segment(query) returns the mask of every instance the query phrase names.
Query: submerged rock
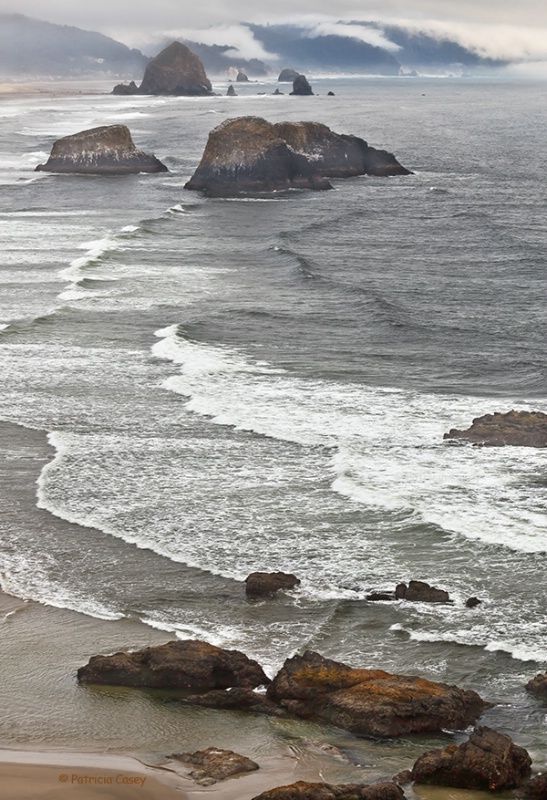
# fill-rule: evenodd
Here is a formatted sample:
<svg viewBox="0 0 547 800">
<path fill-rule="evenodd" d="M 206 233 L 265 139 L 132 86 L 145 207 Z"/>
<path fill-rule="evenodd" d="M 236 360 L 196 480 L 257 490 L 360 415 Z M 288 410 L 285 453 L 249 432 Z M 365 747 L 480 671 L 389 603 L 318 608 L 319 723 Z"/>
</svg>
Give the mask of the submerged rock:
<svg viewBox="0 0 547 800">
<path fill-rule="evenodd" d="M 547 673 L 539 673 L 532 679 L 527 683 L 525 687 L 527 691 L 540 697 L 541 698 L 547 699 Z"/>
<path fill-rule="evenodd" d="M 237 650 L 226 650 L 198 640 L 179 640 L 129 653 L 121 652 L 107 656 L 100 655 L 92 657 L 87 665 L 80 668 L 77 673 L 78 681 L 87 684 L 102 684 L 204 691 L 234 687 L 253 688 L 271 682 L 258 663 Z"/>
<path fill-rule="evenodd" d="M 459 746 L 452 744 L 442 750 L 432 750 L 425 753 L 417 760 L 412 770 L 412 778 L 416 783 L 461 788 L 493 791 L 501 791 L 516 788 L 530 775 L 531 759 L 526 750 L 514 744 L 509 736 L 497 732 L 487 727 L 479 727 L 474 730 L 468 741 Z"/>
<path fill-rule="evenodd" d="M 212 86 L 206 74 L 202 63 L 198 56 L 182 43 L 174 41 L 147 64 L 142 83 L 138 90 L 138 94 L 161 95 L 194 96 L 206 96 L 212 94 Z"/>
<path fill-rule="evenodd" d="M 129 129 L 124 125 L 112 125 L 94 128 L 61 138 L 54 143 L 48 161 L 36 167 L 36 171 L 44 171 L 60 173 L 99 174 L 119 175 L 146 172 L 167 172 L 167 167 L 154 156 L 138 150 L 134 144 Z"/>
<path fill-rule="evenodd" d="M 471 427 L 464 430 L 452 429 L 444 435 L 444 439 L 459 439 L 479 445 L 492 446 L 501 446 L 510 445 L 514 446 L 547 447 L 547 414 L 540 412 L 517 411 L 513 410 L 506 413 L 497 412 L 473 419 Z"/>
<path fill-rule="evenodd" d="M 201 785 L 211 785 L 219 781 L 259 769 L 259 765 L 250 759 L 232 751 L 210 747 L 205 750 L 192 753 L 173 754 L 168 758 L 195 765 L 199 769 L 194 769 L 188 774 L 195 782 Z"/>
<path fill-rule="evenodd" d="M 186 697 L 183 702 L 186 704 L 225 710 L 247 711 L 265 714 L 271 716 L 286 716 L 286 712 L 280 707 L 268 699 L 264 693 L 259 693 L 247 688 L 233 688 L 228 690 L 213 690 L 203 694 Z"/>
<path fill-rule="evenodd" d="M 245 579 L 246 589 L 246 595 L 254 597 L 258 597 L 272 595 L 281 589 L 292 589 L 300 584 L 300 580 L 294 575 L 281 572 L 270 573 L 262 572 L 253 572 Z"/>
<path fill-rule="evenodd" d="M 404 800 L 404 794 L 401 787 L 391 782 L 385 782 L 371 785 L 351 784 L 334 785 L 325 783 L 316 783 L 299 781 L 292 784 L 282 786 L 266 791 L 255 797 L 251 800 Z"/>
<path fill-rule="evenodd" d="M 311 162 L 305 157 L 296 153 L 279 137 L 274 125 L 259 117 L 241 117 L 227 120 L 211 131 L 202 159 L 191 179 L 184 187 L 190 190 L 201 190 L 212 196 L 235 196 L 243 193 L 270 192 L 295 188 L 302 189 L 332 189 L 327 179 L 317 175 Z"/>
<path fill-rule="evenodd" d="M 309 96 L 314 94 L 311 86 L 307 80 L 305 75 L 298 74 L 293 81 L 293 91 L 289 94 L 299 96 Z"/>
<path fill-rule="evenodd" d="M 451 601 L 448 592 L 431 586 L 425 582 L 419 581 L 409 581 L 408 587 L 405 583 L 401 583 L 396 587 L 395 594 L 396 599 L 402 599 L 407 601 L 435 603 L 450 603 Z"/>
<path fill-rule="evenodd" d="M 380 670 L 356 669 L 326 658 L 315 652 L 308 651 L 302 655 L 288 659 L 267 690 L 267 697 L 295 716 L 323 721 L 344 728 L 357 735 L 378 737 L 390 737 L 423 732 L 438 732 L 444 729 L 463 729 L 474 722 L 489 705 L 474 692 L 416 677 L 395 675 Z"/>
</svg>

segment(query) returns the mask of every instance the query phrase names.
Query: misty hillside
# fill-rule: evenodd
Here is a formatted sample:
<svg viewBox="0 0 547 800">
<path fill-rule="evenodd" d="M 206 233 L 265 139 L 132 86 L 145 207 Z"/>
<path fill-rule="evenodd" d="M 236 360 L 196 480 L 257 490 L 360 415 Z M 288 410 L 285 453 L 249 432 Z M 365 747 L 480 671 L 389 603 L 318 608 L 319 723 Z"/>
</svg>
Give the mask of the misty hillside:
<svg viewBox="0 0 547 800">
<path fill-rule="evenodd" d="M 148 60 L 140 51 L 130 48 L 100 33 L 85 31 L 78 28 L 53 24 L 33 19 L 17 14 L 0 14 L 0 76 L 31 76 L 75 77 L 100 73 L 125 77 L 142 76 Z"/>
</svg>

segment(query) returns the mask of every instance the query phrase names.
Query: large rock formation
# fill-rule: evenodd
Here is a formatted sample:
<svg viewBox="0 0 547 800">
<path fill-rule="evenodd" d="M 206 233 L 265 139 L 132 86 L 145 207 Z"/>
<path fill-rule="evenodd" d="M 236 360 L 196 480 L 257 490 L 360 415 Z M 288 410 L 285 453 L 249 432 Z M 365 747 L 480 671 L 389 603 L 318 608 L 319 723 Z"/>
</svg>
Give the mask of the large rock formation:
<svg viewBox="0 0 547 800">
<path fill-rule="evenodd" d="M 527 691 L 538 696 L 539 697 L 547 700 L 547 672 L 545 673 L 539 673 L 527 683 L 525 687 Z"/>
<path fill-rule="evenodd" d="M 77 674 L 79 682 L 89 684 L 102 684 L 204 691 L 234 687 L 253 688 L 270 682 L 258 663 L 237 650 L 226 650 L 198 640 L 179 640 L 129 653 L 121 652 L 107 656 L 100 655 L 92 657 L 87 665 L 80 668 Z"/>
<path fill-rule="evenodd" d="M 196 766 L 188 775 L 197 783 L 206 786 L 231 777 L 254 771 L 259 769 L 259 765 L 250 759 L 232 751 L 210 747 L 205 750 L 188 753 L 174 754 L 168 757 Z"/>
<path fill-rule="evenodd" d="M 547 447 L 547 414 L 539 412 L 518 411 L 512 410 L 506 413 L 497 412 L 493 414 L 488 414 L 474 419 L 470 428 L 464 430 L 452 429 L 444 435 L 443 439 L 461 439 L 478 445 L 493 446 L 502 446 L 506 445 L 540 447 Z"/>
<path fill-rule="evenodd" d="M 129 85 L 119 84 L 114 87 L 113 93 L 121 95 L 137 94 L 152 95 L 205 96 L 212 94 L 212 86 L 206 74 L 201 60 L 185 44 L 174 41 L 147 64 L 141 86 L 137 87 L 133 81 Z"/>
<path fill-rule="evenodd" d="M 446 729 L 462 729 L 473 723 L 488 706 L 477 693 L 415 677 L 393 675 L 380 670 L 358 669 L 325 658 L 314 652 L 307 651 L 304 655 L 288 659 L 269 687 L 267 693 L 268 698 L 296 716 L 320 720 L 346 729 L 355 734 L 366 736 L 394 737 L 412 733 L 437 732 Z"/>
<path fill-rule="evenodd" d="M 185 187 L 191 190 L 201 190 L 212 196 L 233 196 L 244 193 L 269 192 L 294 188 L 305 189 L 327 189 L 332 188 L 327 179 L 317 175 L 313 165 L 306 157 L 295 152 L 279 136 L 274 125 L 259 117 L 241 117 L 226 120 L 211 132 L 201 161 L 192 177 Z"/>
<path fill-rule="evenodd" d="M 385 782 L 371 785 L 349 784 L 335 785 L 324 783 L 317 783 L 298 781 L 298 782 L 268 790 L 253 798 L 253 800 L 404 800 L 404 794 L 401 787 L 391 782 Z"/>
<path fill-rule="evenodd" d="M 272 595 L 281 589 L 292 589 L 299 585 L 300 581 L 295 575 L 281 572 L 270 573 L 264 572 L 255 572 L 250 574 L 245 580 L 246 588 L 246 594 L 251 597 L 260 597 Z"/>
<path fill-rule="evenodd" d="M 61 138 L 54 143 L 48 161 L 36 167 L 36 171 L 44 171 L 61 173 L 106 174 L 125 174 L 145 172 L 167 172 L 167 167 L 154 156 L 146 154 L 135 147 L 129 129 L 124 125 L 112 125 L 94 128 Z"/>
<path fill-rule="evenodd" d="M 409 175 L 410 171 L 402 166 L 391 153 L 370 147 L 366 141 L 356 136 L 335 133 L 325 125 L 317 122 L 307 121 L 303 122 L 286 122 L 278 123 L 274 126 L 278 134 L 294 151 L 303 155 L 312 160 L 316 170 L 320 174 L 328 177 L 341 178 L 361 175 L 386 176 Z"/>
<path fill-rule="evenodd" d="M 248 192 L 268 192 L 292 188 L 331 189 L 326 177 L 347 177 L 365 174 L 383 176 L 410 174 L 391 154 L 371 147 L 359 137 L 336 134 L 323 124 L 312 122 L 285 122 L 273 124 L 259 117 L 241 117 L 227 120 L 211 132 L 201 161 L 191 180 L 186 185 L 187 189 L 202 190 L 213 196 L 230 196 Z"/>
<path fill-rule="evenodd" d="M 312 88 L 307 79 L 305 75 L 299 74 L 293 79 L 293 89 L 290 95 L 301 96 L 310 96 L 314 94 Z"/>
<path fill-rule="evenodd" d="M 281 70 L 281 71 L 278 77 L 278 82 L 284 82 L 293 83 L 295 79 L 299 76 L 299 72 L 291 68 L 285 68 Z"/>
<path fill-rule="evenodd" d="M 417 783 L 479 790 L 500 791 L 516 788 L 530 775 L 531 759 L 526 750 L 514 744 L 509 736 L 497 732 L 487 727 L 475 728 L 467 742 L 459 746 L 452 744 L 442 750 L 432 750 L 425 753 L 416 761 L 412 771 L 412 778 Z"/>
</svg>

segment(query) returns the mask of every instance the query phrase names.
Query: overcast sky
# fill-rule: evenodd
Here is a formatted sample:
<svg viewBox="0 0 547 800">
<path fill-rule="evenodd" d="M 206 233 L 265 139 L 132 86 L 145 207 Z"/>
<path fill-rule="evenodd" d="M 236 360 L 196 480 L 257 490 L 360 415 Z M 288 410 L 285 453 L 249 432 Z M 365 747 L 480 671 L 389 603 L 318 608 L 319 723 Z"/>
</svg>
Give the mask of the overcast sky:
<svg viewBox="0 0 547 800">
<path fill-rule="evenodd" d="M 185 0 L 156 0 L 140 2 L 133 0 L 94 0 L 90 3 L 82 0 L 0 0 L 0 11 L 25 14 L 39 19 L 103 32 L 133 46 L 142 46 L 164 34 L 177 34 L 192 30 L 196 32 L 211 27 L 223 27 L 225 41 L 216 43 L 235 44 L 250 53 L 252 42 L 241 40 L 241 28 L 233 24 L 245 21 L 270 22 L 306 19 L 324 23 L 340 20 L 383 20 L 423 26 L 430 31 L 451 33 L 462 43 L 496 56 L 547 59 L 547 1 L 540 0 L 335 0 L 257 0 L 202 0 L 196 3 Z M 252 55 L 260 55 L 259 49 Z"/>
</svg>

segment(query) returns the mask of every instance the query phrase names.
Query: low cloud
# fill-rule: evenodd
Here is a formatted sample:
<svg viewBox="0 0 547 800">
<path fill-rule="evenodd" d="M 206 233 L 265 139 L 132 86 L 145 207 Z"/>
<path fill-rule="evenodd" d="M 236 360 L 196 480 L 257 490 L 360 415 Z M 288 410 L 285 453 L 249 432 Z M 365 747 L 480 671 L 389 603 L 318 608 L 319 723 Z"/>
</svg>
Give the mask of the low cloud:
<svg viewBox="0 0 547 800">
<path fill-rule="evenodd" d="M 401 48 L 387 39 L 381 31 L 375 28 L 369 26 L 365 23 L 346 23 L 339 21 L 322 21 L 312 25 L 309 29 L 308 36 L 313 37 L 332 35 L 340 36 L 355 39 L 377 47 L 383 48 L 391 52 L 395 52 Z"/>
<path fill-rule="evenodd" d="M 178 27 L 163 31 L 160 37 L 155 37 L 156 42 L 159 39 L 186 40 L 209 45 L 227 45 L 232 49 L 225 54 L 232 58 L 252 59 L 254 58 L 266 61 L 275 61 L 278 57 L 273 53 L 269 53 L 255 37 L 250 29 L 244 25 L 238 24 L 226 24 L 217 26 L 205 28 Z"/>
</svg>

